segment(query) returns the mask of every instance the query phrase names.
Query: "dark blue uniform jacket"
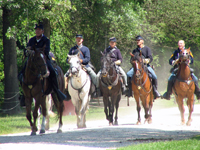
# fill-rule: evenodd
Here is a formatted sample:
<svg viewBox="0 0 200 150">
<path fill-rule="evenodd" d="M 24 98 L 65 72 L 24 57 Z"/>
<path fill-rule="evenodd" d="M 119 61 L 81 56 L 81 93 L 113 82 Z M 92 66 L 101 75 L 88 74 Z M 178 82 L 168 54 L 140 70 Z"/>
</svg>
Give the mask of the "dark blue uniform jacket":
<svg viewBox="0 0 200 150">
<path fill-rule="evenodd" d="M 36 48 L 43 48 L 44 45 L 46 45 L 45 50 L 45 55 L 48 56 L 49 55 L 50 47 L 50 41 L 47 37 L 43 35 L 39 42 L 37 42 L 36 37 L 37 36 L 32 37 L 29 41 L 27 45 L 28 46 L 34 47 L 33 46 L 34 44 Z"/>
<path fill-rule="evenodd" d="M 120 50 L 117 47 L 111 48 L 110 46 L 104 50 L 104 54 L 111 52 L 111 58 L 114 63 L 115 61 L 120 60 L 122 64 L 122 56 Z M 113 49 L 115 49 L 114 51 Z M 112 50 L 113 50 L 113 51 Z"/>
<path fill-rule="evenodd" d="M 179 54 L 181 51 L 179 48 L 178 49 L 174 51 L 174 52 L 171 56 L 169 60 L 169 64 L 172 65 L 173 60 L 175 60 L 179 58 Z M 193 64 L 193 56 L 191 51 L 190 60 L 190 64 Z M 177 67 L 176 65 L 175 67 Z"/>
<path fill-rule="evenodd" d="M 82 53 L 80 53 L 80 59 L 81 59 L 84 61 L 81 63 L 87 67 L 90 66 L 88 64 L 90 60 L 90 51 L 88 47 L 82 45 L 82 46 L 83 47 L 79 48 Z M 69 52 L 68 54 L 70 55 L 74 55 L 77 54 L 77 50 L 78 46 L 77 45 L 73 47 L 72 47 Z M 67 61 L 68 64 L 68 57 L 66 61 Z"/>
</svg>

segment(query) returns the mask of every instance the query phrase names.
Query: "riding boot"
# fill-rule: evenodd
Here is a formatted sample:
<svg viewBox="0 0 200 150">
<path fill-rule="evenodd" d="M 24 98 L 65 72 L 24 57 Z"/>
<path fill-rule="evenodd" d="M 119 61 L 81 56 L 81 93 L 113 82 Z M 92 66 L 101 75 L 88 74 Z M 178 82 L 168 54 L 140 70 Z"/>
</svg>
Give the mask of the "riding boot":
<svg viewBox="0 0 200 150">
<path fill-rule="evenodd" d="M 132 90 L 132 89 L 131 76 L 130 78 L 129 76 L 128 81 L 128 90 L 125 96 L 129 97 L 133 97 Z"/>
<path fill-rule="evenodd" d="M 173 82 L 174 83 L 172 80 L 168 80 L 167 92 L 164 93 L 162 97 L 163 98 L 167 100 L 170 100 L 170 96 L 172 93 Z"/>
<path fill-rule="evenodd" d="M 53 87 L 53 88 L 55 92 L 57 95 L 58 100 L 61 101 L 65 100 L 67 98 L 65 94 L 64 94 L 59 90 L 58 85 L 57 77 L 55 76 L 56 77 L 52 77 L 52 81 L 53 85 L 52 83 Z"/>
<path fill-rule="evenodd" d="M 155 99 L 159 98 L 160 97 L 162 96 L 160 94 L 157 90 L 157 79 L 152 79 L 153 90 L 154 98 Z"/>
</svg>

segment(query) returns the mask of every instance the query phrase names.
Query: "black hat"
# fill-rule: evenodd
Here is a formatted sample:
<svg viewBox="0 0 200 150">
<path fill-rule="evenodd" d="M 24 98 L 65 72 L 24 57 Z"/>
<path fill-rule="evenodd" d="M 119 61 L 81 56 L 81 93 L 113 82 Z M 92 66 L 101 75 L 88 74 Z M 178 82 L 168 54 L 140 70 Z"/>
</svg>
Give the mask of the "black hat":
<svg viewBox="0 0 200 150">
<path fill-rule="evenodd" d="M 81 34 L 76 34 L 76 39 L 78 37 L 83 38 L 83 35 Z"/>
<path fill-rule="evenodd" d="M 136 38 L 136 40 L 145 40 L 141 37 L 143 36 L 138 35 Z"/>
<path fill-rule="evenodd" d="M 44 29 L 42 24 L 36 24 L 34 29 L 35 29 L 39 28 L 43 30 Z"/>
<path fill-rule="evenodd" d="M 117 41 L 115 37 L 112 37 L 108 40 L 115 42 Z"/>
</svg>

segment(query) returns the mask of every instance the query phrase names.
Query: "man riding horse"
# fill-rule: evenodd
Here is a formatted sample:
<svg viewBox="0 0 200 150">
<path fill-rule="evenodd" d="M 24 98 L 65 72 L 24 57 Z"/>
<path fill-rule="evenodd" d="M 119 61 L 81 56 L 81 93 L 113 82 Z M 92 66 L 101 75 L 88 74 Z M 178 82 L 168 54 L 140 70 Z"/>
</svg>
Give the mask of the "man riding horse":
<svg viewBox="0 0 200 150">
<path fill-rule="evenodd" d="M 173 66 L 171 73 L 171 75 L 168 80 L 168 85 L 167 90 L 162 97 L 163 98 L 169 100 L 170 100 L 170 96 L 172 93 L 172 88 L 174 84 L 176 77 L 176 76 L 178 69 L 178 64 L 175 63 L 179 60 L 179 56 L 180 52 L 184 50 L 185 48 L 185 42 L 183 40 L 179 40 L 178 43 L 178 49 L 174 51 L 174 52 L 171 56 L 169 60 L 169 64 Z M 195 93 L 197 97 L 197 99 L 200 99 L 200 90 L 198 84 L 198 79 L 194 74 L 191 68 L 191 76 L 195 83 Z M 191 52 L 190 57 L 190 64 L 193 64 L 193 56 Z"/>
<path fill-rule="evenodd" d="M 66 97 L 61 91 L 60 91 L 58 87 L 57 74 L 53 67 L 52 66 L 49 55 L 50 49 L 50 40 L 42 33 L 44 33 L 44 29 L 42 24 L 36 24 L 35 29 L 36 36 L 32 37 L 29 41 L 27 45 L 27 47 L 31 50 L 34 48 L 32 47 L 39 48 L 43 48 L 45 45 L 45 54 L 47 58 L 47 61 L 46 59 L 48 70 L 50 71 L 50 75 L 49 75 L 52 85 L 53 83 L 53 88 L 55 92 L 57 95 L 58 100 L 61 101 L 67 98 Z M 19 80 L 22 84 L 23 81 L 23 77 L 25 76 L 25 71 L 27 63 L 27 61 L 26 61 L 24 66 L 22 70 L 19 74 L 18 76 Z M 22 102 L 20 103 L 25 105 L 25 102 Z M 26 49 L 25 51 L 25 57 L 26 55 Z M 24 100 L 26 99 L 21 99 Z"/>
<path fill-rule="evenodd" d="M 137 36 L 136 38 L 137 44 L 137 48 L 133 50 L 132 54 L 133 54 L 137 53 L 141 51 L 142 53 L 143 58 L 144 56 L 143 63 L 147 65 L 147 68 L 150 74 L 150 78 L 152 79 L 153 91 L 154 95 L 154 99 L 161 97 L 160 93 L 157 90 L 157 77 L 154 71 L 151 67 L 150 64 L 153 60 L 152 53 L 151 54 L 151 49 L 148 47 L 144 45 L 144 40 L 141 36 Z M 133 96 L 132 93 L 132 85 L 131 81 L 134 73 L 134 69 L 132 68 L 127 72 L 127 76 L 129 77 L 129 84 L 128 82 L 129 91 L 127 95 L 129 97 Z"/>
<path fill-rule="evenodd" d="M 77 43 L 74 47 L 73 46 L 70 50 L 68 54 L 69 55 L 75 55 L 79 53 L 80 55 L 80 62 L 83 66 L 84 64 L 84 70 L 85 68 L 87 72 L 90 76 L 93 84 L 96 86 L 96 74 L 89 64 L 90 60 L 90 52 L 89 48 L 85 46 L 81 43 L 83 43 L 83 35 L 79 34 L 77 34 L 76 37 L 76 43 Z M 66 76 L 67 78 L 70 74 L 69 69 L 66 74 Z M 66 61 L 68 64 L 68 57 Z"/>
<path fill-rule="evenodd" d="M 110 55 L 112 60 L 115 64 L 117 68 L 117 71 L 122 75 L 123 81 L 122 89 L 122 93 L 123 95 L 126 91 L 126 87 L 128 86 L 127 83 L 127 78 L 126 74 L 123 69 L 122 69 L 120 65 L 122 62 L 122 56 L 120 51 L 117 47 L 116 45 L 117 43 L 116 44 L 117 41 L 115 37 L 112 37 L 108 40 L 110 41 L 109 44 L 108 48 L 105 49 L 103 53 L 106 54 L 110 53 L 112 55 Z M 99 88 L 99 79 L 101 72 L 101 70 L 100 70 L 97 75 L 97 84 Z"/>
</svg>

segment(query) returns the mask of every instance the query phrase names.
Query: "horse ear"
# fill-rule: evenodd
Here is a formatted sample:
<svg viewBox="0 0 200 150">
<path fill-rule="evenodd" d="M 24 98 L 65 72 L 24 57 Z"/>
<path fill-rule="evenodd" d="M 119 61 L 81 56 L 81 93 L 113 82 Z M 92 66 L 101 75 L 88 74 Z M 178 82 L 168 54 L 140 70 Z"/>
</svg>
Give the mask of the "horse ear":
<svg viewBox="0 0 200 150">
<path fill-rule="evenodd" d="M 133 58 L 135 56 L 130 52 L 130 54 Z"/>
<path fill-rule="evenodd" d="M 104 56 L 103 52 L 101 51 L 102 56 Z"/>
<path fill-rule="evenodd" d="M 44 51 L 46 47 L 46 44 L 45 44 L 42 49 Z"/>
<path fill-rule="evenodd" d="M 35 52 L 36 49 L 35 44 L 34 46 L 33 44 L 32 48 Z"/>
<path fill-rule="evenodd" d="M 190 47 L 187 49 L 190 50 Z"/>
</svg>

